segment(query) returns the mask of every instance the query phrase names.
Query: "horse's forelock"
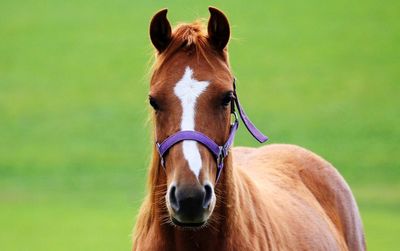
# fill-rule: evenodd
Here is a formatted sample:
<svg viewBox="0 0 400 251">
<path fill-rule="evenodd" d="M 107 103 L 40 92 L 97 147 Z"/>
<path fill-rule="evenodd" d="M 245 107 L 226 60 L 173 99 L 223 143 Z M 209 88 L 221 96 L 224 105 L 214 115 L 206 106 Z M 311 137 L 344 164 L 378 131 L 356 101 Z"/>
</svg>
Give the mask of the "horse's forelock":
<svg viewBox="0 0 400 251">
<path fill-rule="evenodd" d="M 177 25 L 173 30 L 172 35 L 172 39 L 169 45 L 166 50 L 161 53 L 157 53 L 155 62 L 153 66 L 153 71 L 159 69 L 163 64 L 165 62 L 178 52 L 181 51 L 185 51 L 191 54 L 197 53 L 198 55 L 203 57 L 210 66 L 213 66 L 210 57 L 215 56 L 215 52 L 208 40 L 207 28 L 203 20 L 198 20 L 192 23 L 182 23 Z M 225 51 L 223 51 L 222 55 L 224 59 L 228 59 Z"/>
</svg>

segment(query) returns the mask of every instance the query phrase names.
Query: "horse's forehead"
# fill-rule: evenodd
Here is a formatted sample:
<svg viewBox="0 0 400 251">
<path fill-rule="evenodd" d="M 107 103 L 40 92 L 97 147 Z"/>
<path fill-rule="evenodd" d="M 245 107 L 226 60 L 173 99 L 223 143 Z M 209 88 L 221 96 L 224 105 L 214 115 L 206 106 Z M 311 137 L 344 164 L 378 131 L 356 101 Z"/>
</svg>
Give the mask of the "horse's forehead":
<svg viewBox="0 0 400 251">
<path fill-rule="evenodd" d="M 156 60 L 163 63 L 159 64 L 156 61 L 157 70 L 155 73 L 155 83 L 161 83 L 156 87 L 161 89 L 174 87 L 177 82 L 183 77 L 188 67 L 192 70 L 194 79 L 201 81 L 208 81 L 213 83 L 213 87 L 217 87 L 229 82 L 232 78 L 228 64 L 223 60 L 216 56 L 211 54 L 206 56 L 195 53 L 188 53 L 184 51 L 178 51 L 167 59 L 160 59 Z"/>
<path fill-rule="evenodd" d="M 175 68 L 170 68 L 163 70 L 163 72 L 158 75 L 154 77 L 150 87 L 150 92 L 162 96 L 169 95 L 176 96 L 176 86 L 183 83 L 192 83 L 192 85 L 187 85 L 193 88 L 200 86 L 202 82 L 207 82 L 210 84 L 206 90 L 203 91 L 208 92 L 216 93 L 229 90 L 232 86 L 231 81 L 232 78 L 230 72 L 223 71 L 219 71 L 206 67 L 191 66 L 190 64 L 179 67 Z"/>
<path fill-rule="evenodd" d="M 206 90 L 209 84 L 209 81 L 200 81 L 196 79 L 193 75 L 193 69 L 192 69 L 188 66 L 187 66 L 182 77 L 176 84 L 174 88 L 174 92 L 176 96 L 182 100 L 190 99 L 188 100 L 191 102 L 195 102 L 198 97 Z"/>
</svg>

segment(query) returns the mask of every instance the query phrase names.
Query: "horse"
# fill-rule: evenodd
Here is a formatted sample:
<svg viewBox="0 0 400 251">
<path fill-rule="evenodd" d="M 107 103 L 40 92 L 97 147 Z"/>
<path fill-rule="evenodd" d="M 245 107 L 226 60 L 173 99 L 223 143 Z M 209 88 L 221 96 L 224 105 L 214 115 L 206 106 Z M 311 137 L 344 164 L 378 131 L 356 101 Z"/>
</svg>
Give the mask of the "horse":
<svg viewBox="0 0 400 251">
<path fill-rule="evenodd" d="M 299 146 L 284 144 L 272 144 L 256 148 L 231 146 L 240 118 L 255 138 L 262 142 L 267 139 L 251 122 L 240 105 L 234 77 L 230 68 L 227 47 L 230 37 L 230 26 L 224 12 L 209 6 L 210 17 L 206 26 L 202 21 L 178 24 L 173 30 L 167 18 L 167 9 L 161 10 L 153 16 L 150 25 L 150 39 L 155 48 L 155 60 L 150 81 L 149 103 L 152 108 L 154 147 L 148 175 L 148 192 L 139 211 L 133 235 L 133 251 L 162 250 L 166 251 L 207 250 L 231 251 L 280 250 L 366 250 L 362 223 L 356 202 L 348 185 L 343 178 L 331 164 L 316 154 Z"/>
</svg>

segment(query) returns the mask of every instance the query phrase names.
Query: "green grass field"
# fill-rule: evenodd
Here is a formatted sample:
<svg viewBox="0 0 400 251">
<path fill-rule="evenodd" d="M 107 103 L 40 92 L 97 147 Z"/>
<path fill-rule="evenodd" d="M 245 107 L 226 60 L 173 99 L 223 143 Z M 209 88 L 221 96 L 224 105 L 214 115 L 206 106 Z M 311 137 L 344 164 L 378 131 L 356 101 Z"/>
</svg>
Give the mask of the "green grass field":
<svg viewBox="0 0 400 251">
<path fill-rule="evenodd" d="M 207 2 L 167 1 L 60 1 L 32 0 L 20 1 L 2 0 L 0 4 L 0 251 L 27 250 L 129 250 L 131 246 L 131 233 L 136 213 L 145 192 L 145 177 L 150 154 L 150 130 L 147 120 L 148 109 L 146 104 L 149 68 L 152 51 L 147 33 L 150 16 L 162 7 L 169 7 L 169 18 L 172 23 L 208 17 Z M 226 12 L 232 25 L 233 38 L 230 43 L 231 63 L 238 81 L 241 100 L 252 119 L 271 139 L 270 143 L 293 143 L 311 149 L 333 163 L 349 182 L 358 201 L 365 227 L 369 250 L 399 250 L 400 216 L 400 99 L 400 24 L 399 19 L 400 1 L 362 1 L 259 1 L 220 1 L 213 4 Z M 257 145 L 242 127 L 235 144 Z"/>
</svg>

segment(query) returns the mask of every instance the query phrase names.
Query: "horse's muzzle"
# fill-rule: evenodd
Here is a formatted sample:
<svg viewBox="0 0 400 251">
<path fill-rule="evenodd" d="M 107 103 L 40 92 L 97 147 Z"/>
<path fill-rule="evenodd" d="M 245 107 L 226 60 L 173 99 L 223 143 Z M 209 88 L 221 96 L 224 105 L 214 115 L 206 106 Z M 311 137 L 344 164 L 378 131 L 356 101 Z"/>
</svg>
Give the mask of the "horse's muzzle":
<svg viewBox="0 0 400 251">
<path fill-rule="evenodd" d="M 185 186 L 181 187 L 173 185 L 169 191 L 168 198 L 169 196 L 169 203 L 172 210 L 171 215 L 173 223 L 179 226 L 188 227 L 198 227 L 203 225 L 207 220 L 210 214 L 210 206 L 212 201 L 213 195 L 213 191 L 212 187 L 208 184 L 202 186 Z"/>
</svg>

